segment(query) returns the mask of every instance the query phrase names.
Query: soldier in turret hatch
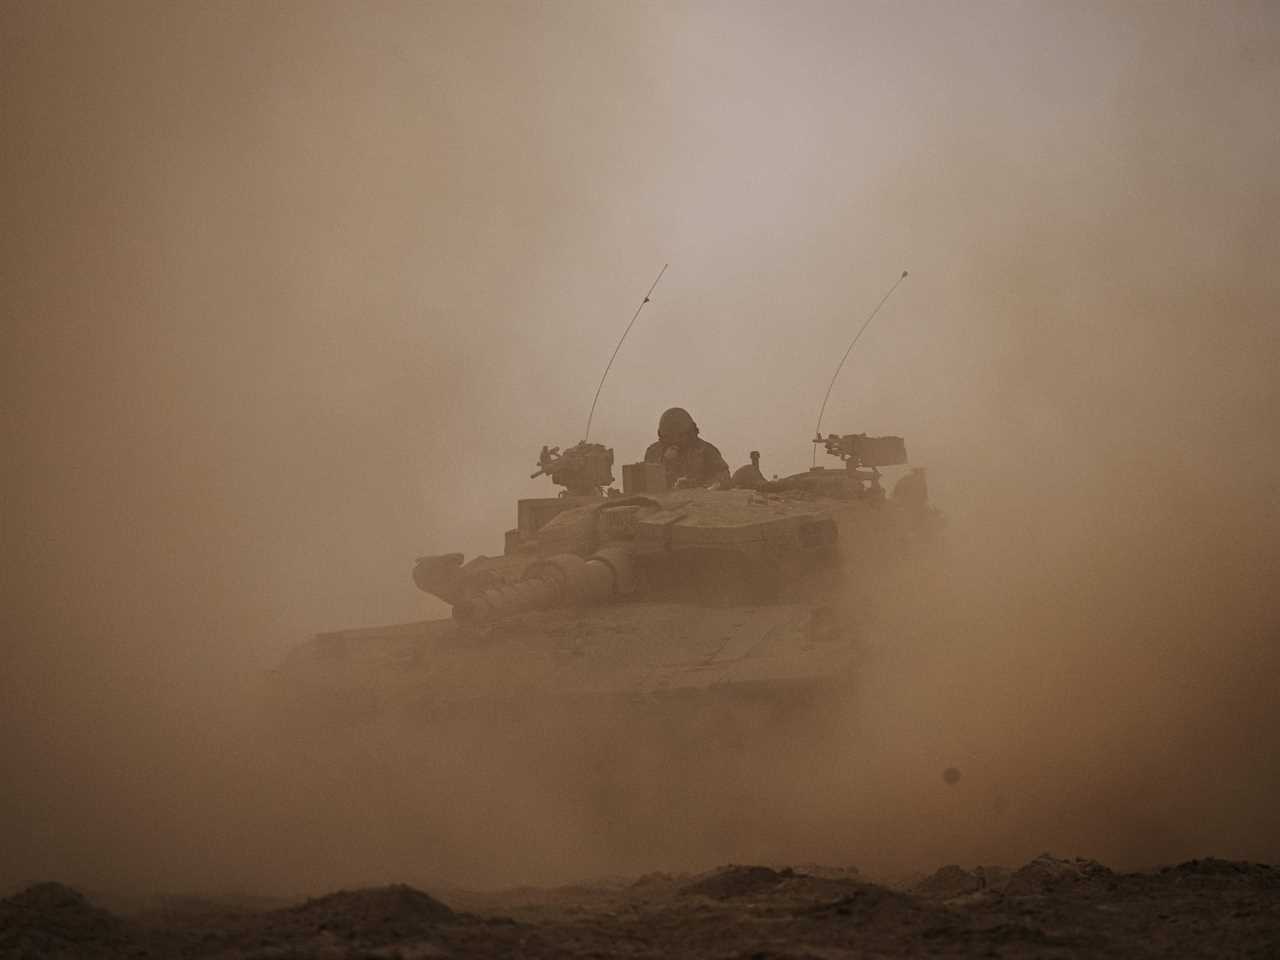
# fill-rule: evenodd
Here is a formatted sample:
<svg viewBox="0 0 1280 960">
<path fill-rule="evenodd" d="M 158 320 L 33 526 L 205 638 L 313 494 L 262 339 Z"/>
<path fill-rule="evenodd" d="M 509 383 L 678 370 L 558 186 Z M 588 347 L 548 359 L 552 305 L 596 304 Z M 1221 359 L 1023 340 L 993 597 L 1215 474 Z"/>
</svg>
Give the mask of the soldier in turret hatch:
<svg viewBox="0 0 1280 960">
<path fill-rule="evenodd" d="M 662 414 L 658 428 L 658 441 L 647 447 L 644 462 L 664 464 L 668 482 L 671 487 L 728 487 L 730 483 L 730 471 L 718 449 L 710 443 L 700 438 L 698 426 L 686 410 L 677 407 L 669 409 Z"/>
</svg>

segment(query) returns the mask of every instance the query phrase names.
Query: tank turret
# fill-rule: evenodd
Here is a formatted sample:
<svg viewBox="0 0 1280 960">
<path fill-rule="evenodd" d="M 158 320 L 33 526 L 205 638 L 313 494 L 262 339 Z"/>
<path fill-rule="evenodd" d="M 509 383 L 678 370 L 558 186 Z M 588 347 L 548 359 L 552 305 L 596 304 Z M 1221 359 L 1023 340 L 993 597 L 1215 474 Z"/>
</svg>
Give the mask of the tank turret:
<svg viewBox="0 0 1280 960">
<path fill-rule="evenodd" d="M 543 447 L 534 477 L 545 475 L 566 489 L 558 497 L 521 499 L 517 505 L 517 526 L 507 532 L 503 557 L 478 557 L 465 564 L 457 553 L 419 558 L 414 570 L 415 584 L 452 605 L 455 620 L 467 623 L 488 622 L 533 610 L 564 606 L 583 607 L 625 598 L 638 601 L 676 597 L 699 602 L 770 602 L 790 584 L 840 563 L 841 529 L 857 525 L 858 510 L 849 501 L 884 501 L 879 468 L 905 464 L 907 452 L 903 438 L 832 434 L 816 440 L 843 463 L 843 469 L 818 468 L 780 480 L 764 481 L 753 450 L 750 483 L 733 490 L 668 489 L 654 484 L 641 464 L 624 466 L 624 492 L 601 489 L 612 480 L 613 451 L 601 444 L 580 444 L 565 451 Z M 909 485 L 893 508 L 924 507 Z"/>
</svg>

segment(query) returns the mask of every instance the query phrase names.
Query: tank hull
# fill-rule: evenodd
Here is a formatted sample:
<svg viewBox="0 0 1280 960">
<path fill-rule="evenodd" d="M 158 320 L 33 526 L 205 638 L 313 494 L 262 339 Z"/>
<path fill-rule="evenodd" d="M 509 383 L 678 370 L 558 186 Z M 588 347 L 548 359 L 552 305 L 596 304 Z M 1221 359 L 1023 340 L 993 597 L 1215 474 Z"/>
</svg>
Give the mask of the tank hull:
<svg viewBox="0 0 1280 960">
<path fill-rule="evenodd" d="M 476 716 L 522 718 L 549 715 L 561 707 L 604 715 L 621 710 L 638 715 L 712 701 L 751 703 L 768 694 L 784 699 L 837 688 L 852 677 L 859 645 L 852 631 L 835 626 L 831 608 L 807 603 L 714 607 L 691 603 L 629 601 L 588 609 L 568 608 L 534 611 L 489 624 L 471 625 L 450 619 L 322 634 L 295 650 L 274 677 L 281 703 L 291 704 L 298 718 L 317 725 L 372 722 L 378 718 L 434 725 Z"/>
</svg>

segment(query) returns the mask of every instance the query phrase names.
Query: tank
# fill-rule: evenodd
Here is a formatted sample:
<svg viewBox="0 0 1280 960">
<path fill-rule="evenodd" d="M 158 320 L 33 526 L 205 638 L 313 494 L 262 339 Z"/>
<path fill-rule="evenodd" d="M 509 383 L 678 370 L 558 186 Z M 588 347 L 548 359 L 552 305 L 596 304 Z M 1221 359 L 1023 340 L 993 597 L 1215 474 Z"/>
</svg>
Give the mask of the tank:
<svg viewBox="0 0 1280 960">
<path fill-rule="evenodd" d="M 577 728 L 624 721 L 687 725 L 709 715 L 720 732 L 807 714 L 833 698 L 846 697 L 872 634 L 883 624 L 886 604 L 910 594 L 902 574 L 919 575 L 926 567 L 944 521 L 929 502 L 925 471 L 909 467 L 903 438 L 833 433 L 813 441 L 840 463 L 766 481 L 756 450 L 723 490 L 668 483 L 662 464 L 625 464 L 620 489 L 614 486 L 613 451 L 602 444 L 542 448 L 533 477 L 548 476 L 560 494 L 520 499 L 501 555 L 471 558 L 456 552 L 421 556 L 412 567 L 412 583 L 450 605 L 452 616 L 406 624 L 325 632 L 297 648 L 277 672 L 275 695 L 291 716 L 314 728 L 384 722 L 445 726 L 479 717 L 545 724 L 554 716 Z M 882 467 L 902 473 L 889 493 L 882 484 Z"/>
</svg>

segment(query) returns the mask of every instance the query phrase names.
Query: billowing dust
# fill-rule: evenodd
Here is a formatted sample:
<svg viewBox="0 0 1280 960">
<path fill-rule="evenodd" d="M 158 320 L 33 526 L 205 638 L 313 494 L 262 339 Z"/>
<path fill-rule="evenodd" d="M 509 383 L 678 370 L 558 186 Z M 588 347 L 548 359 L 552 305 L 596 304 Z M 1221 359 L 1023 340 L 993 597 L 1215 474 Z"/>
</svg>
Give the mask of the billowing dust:
<svg viewBox="0 0 1280 960">
<path fill-rule="evenodd" d="M 185 8 L 136 3 L 123 10 L 7 5 L 0 37 L 5 107 L 4 355 L 4 645 L 0 683 L 0 889 L 51 878 L 89 889 L 313 893 L 359 883 L 498 885 L 740 862 L 849 864 L 887 876 L 953 863 L 1021 863 L 1044 849 L 1128 868 L 1201 856 L 1280 859 L 1280 610 L 1274 597 L 1280 532 L 1279 377 L 1280 148 L 1268 113 L 1280 92 L 1280 21 L 1273 7 L 843 8 L 415 5 Z M 663 408 L 685 404 L 735 468 L 758 448 L 766 474 L 803 470 L 820 393 L 856 323 L 904 266 L 913 274 L 872 327 L 833 393 L 825 429 L 903 434 L 949 521 L 941 572 L 883 584 L 868 618 L 865 665 L 840 708 L 806 729 L 756 727 L 748 743 L 658 722 L 615 740 L 556 715 L 517 731 L 495 721 L 406 731 L 375 724 L 306 734 L 274 722 L 268 671 L 313 632 L 447 614 L 408 582 L 414 556 L 448 550 L 498 552 L 517 498 L 549 492 L 526 478 L 539 445 L 576 443 L 596 379 L 637 299 L 663 261 L 673 264 L 604 389 L 592 436 L 637 460 Z"/>
</svg>

